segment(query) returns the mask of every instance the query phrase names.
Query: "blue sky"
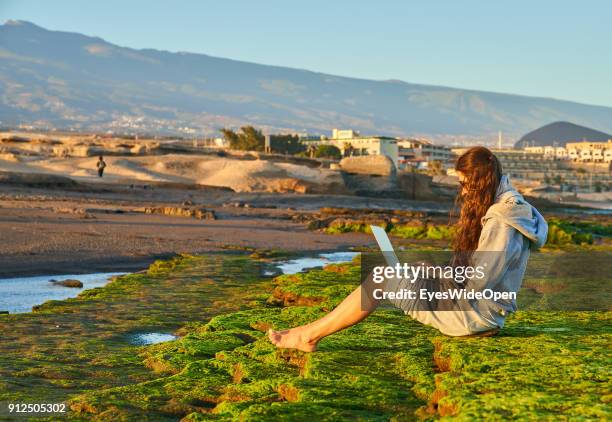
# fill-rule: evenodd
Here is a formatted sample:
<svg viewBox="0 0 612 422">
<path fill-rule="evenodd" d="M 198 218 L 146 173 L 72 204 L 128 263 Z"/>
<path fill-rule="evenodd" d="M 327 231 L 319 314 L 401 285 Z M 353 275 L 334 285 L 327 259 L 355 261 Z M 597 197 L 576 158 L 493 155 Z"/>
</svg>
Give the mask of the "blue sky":
<svg viewBox="0 0 612 422">
<path fill-rule="evenodd" d="M 15 19 L 28 20 L 47 28 L 95 35 L 115 44 L 132 47 L 195 52 L 247 61 L 306 69 L 334 74 L 373 79 L 398 79 L 411 82 L 565 99 L 592 104 L 612 106 L 612 1 L 599 0 L 569 1 L 538 0 L 502 2 L 489 0 L 407 1 L 312 0 L 304 1 L 231 1 L 143 1 L 139 0 L 63 1 L 0 0 L 0 20 Z"/>
</svg>

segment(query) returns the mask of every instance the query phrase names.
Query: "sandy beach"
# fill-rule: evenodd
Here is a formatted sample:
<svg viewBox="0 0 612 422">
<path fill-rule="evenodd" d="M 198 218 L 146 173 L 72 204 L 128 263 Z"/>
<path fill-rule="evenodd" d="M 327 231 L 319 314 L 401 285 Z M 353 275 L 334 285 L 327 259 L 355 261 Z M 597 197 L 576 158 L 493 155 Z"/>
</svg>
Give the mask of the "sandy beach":
<svg viewBox="0 0 612 422">
<path fill-rule="evenodd" d="M 118 271 L 136 271 L 144 268 L 157 258 L 166 258 L 179 253 L 196 254 L 221 250 L 230 246 L 269 249 L 271 244 L 276 248 L 289 251 L 311 251 L 343 249 L 372 242 L 368 235 L 356 234 L 339 237 L 330 236 L 307 230 L 301 225 L 273 215 L 252 217 L 227 213 L 219 220 L 199 220 L 191 218 L 133 213 L 125 206 L 118 206 L 109 211 L 102 208 L 82 214 L 69 211 L 83 206 L 82 202 L 68 201 L 1 200 L 0 205 L 0 231 L 3 241 L 0 246 L 0 277 L 24 275 Z"/>
<path fill-rule="evenodd" d="M 434 203 L 335 195 L 314 195 L 259 193 L 237 193 L 221 189 L 142 184 L 132 183 L 82 183 L 75 189 L 33 187 L 22 184 L 0 184 L 0 270 L 0 277 L 121 271 L 137 271 L 146 267 L 155 259 L 169 257 L 178 253 L 198 254 L 232 248 L 276 249 L 299 252 L 346 250 L 351 247 L 373 244 L 371 236 L 360 233 L 350 233 L 340 236 L 330 236 L 317 231 L 308 230 L 302 220 L 324 206 L 347 206 L 366 209 L 383 207 L 391 209 L 428 209 L 443 213 L 446 206 Z M 182 208 L 184 204 L 212 211 L 217 219 L 211 220 L 169 215 L 145 214 L 142 210 L 147 207 L 171 207 Z"/>
</svg>

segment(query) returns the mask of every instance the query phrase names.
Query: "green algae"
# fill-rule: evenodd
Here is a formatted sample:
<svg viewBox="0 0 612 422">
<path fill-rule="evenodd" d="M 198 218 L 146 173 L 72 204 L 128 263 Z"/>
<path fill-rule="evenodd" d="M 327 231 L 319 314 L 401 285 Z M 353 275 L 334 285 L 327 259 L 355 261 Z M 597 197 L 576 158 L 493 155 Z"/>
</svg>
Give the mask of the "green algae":
<svg viewBox="0 0 612 422">
<path fill-rule="evenodd" d="M 288 328 L 313 321 L 338 304 L 359 282 L 359 261 L 276 278 L 273 285 L 259 278 L 260 264 L 247 257 L 226 254 L 206 257 L 182 256 L 167 262 L 158 262 L 145 273 L 121 277 L 105 287 L 84 293 L 79 298 L 42 305 L 36 313 L 2 317 L 0 326 L 15 328 L 14 343 L 2 341 L 0 400 L 69 400 L 72 411 L 69 417 L 76 420 L 302 420 L 316 418 L 323 420 L 404 420 L 444 418 L 467 420 L 538 419 L 569 419 L 592 420 L 609 419 L 611 312 L 548 312 L 520 311 L 510 317 L 502 333 L 493 338 L 450 338 L 416 322 L 394 309 L 383 306 L 362 323 L 323 339 L 314 354 L 275 349 L 266 338 L 266 330 Z M 589 281 L 579 273 L 567 273 L 564 288 L 550 287 L 560 275 L 551 270 L 550 259 L 574 265 L 569 257 L 554 253 L 533 259 L 534 277 L 524 280 L 528 284 L 540 283 L 538 291 L 526 289 L 532 299 L 566 300 L 567 283 Z M 131 332 L 162 326 L 183 336 L 179 340 L 138 348 L 124 341 Z M 50 330 L 60 317 L 63 325 L 72 320 L 79 322 L 67 332 Z M 44 328 L 50 331 L 37 339 L 29 337 Z M 606 274 L 597 283 L 609 281 Z"/>
<path fill-rule="evenodd" d="M 309 354 L 288 350 L 278 350 L 269 343 L 265 335 L 268 328 L 282 329 L 309 322 L 324 315 L 328 307 L 333 307 L 342 299 L 347 288 L 353 289 L 359 283 L 359 266 L 353 265 L 330 265 L 324 270 L 317 270 L 295 276 L 284 276 L 277 278 L 276 290 L 302 297 L 312 297 L 318 282 L 318 297 L 326 296 L 324 301 L 315 306 L 291 306 L 279 307 L 264 301 L 258 308 L 214 317 L 206 324 L 192 324 L 187 335 L 178 340 L 145 348 L 141 356 L 150 368 L 157 369 L 160 378 L 140 384 L 87 393 L 72 400 L 72 408 L 82 414 L 92 413 L 98 417 L 111 415 L 135 420 L 156 410 L 160 417 L 184 417 L 188 420 L 231 419 L 262 420 L 274 417 L 288 420 L 302 419 L 305 415 L 318 414 L 324 419 L 351 418 L 363 420 L 386 420 L 399 415 L 414 419 L 414 412 L 425 403 L 426 388 L 422 387 L 420 397 L 410 391 L 418 378 L 424 386 L 429 380 L 429 391 L 433 390 L 432 344 L 425 338 L 434 331 L 406 319 L 400 312 L 388 309 L 378 312 L 362 324 L 323 340 L 317 353 Z"/>
<path fill-rule="evenodd" d="M 612 225 L 604 222 L 586 221 L 571 221 L 566 219 L 554 218 L 549 218 L 548 223 L 549 229 L 547 241 L 547 245 L 552 246 L 563 246 L 573 244 L 580 245 L 585 244 L 589 245 L 593 244 L 596 238 L 608 238 L 612 237 Z"/>
<path fill-rule="evenodd" d="M 411 239 L 444 240 L 450 240 L 454 237 L 456 229 L 452 226 L 444 225 L 427 224 L 422 226 L 408 225 L 397 225 L 392 227 L 389 231 L 392 234 L 399 237 L 407 239 Z"/>
<path fill-rule="evenodd" d="M 441 339 L 437 345 L 438 357 L 449 360 L 450 366 L 446 372 L 437 376 L 436 383 L 443 396 L 438 402 L 443 414 L 463 420 L 484 419 L 513 419 L 556 420 L 561 419 L 604 420 L 610 418 L 609 394 L 612 381 L 609 371 L 611 360 L 609 346 L 611 337 L 609 329 L 611 316 L 610 312 L 537 313 L 519 312 L 512 318 L 499 336 L 492 338 L 470 339 Z"/>
<path fill-rule="evenodd" d="M 370 224 L 376 224 L 382 227 L 389 233 L 402 239 L 421 240 L 452 240 L 456 232 L 456 228 L 452 225 L 440 224 L 416 220 L 409 223 L 396 223 L 386 220 L 368 221 L 345 219 L 338 219 L 331 222 L 323 231 L 328 234 L 339 234 L 353 232 L 371 233 Z M 612 225 L 605 221 L 574 220 L 552 217 L 547 219 L 549 231 L 546 244 L 548 248 L 565 248 L 575 246 L 587 247 L 596 244 L 601 244 L 609 248 L 609 244 L 612 237 Z"/>
<path fill-rule="evenodd" d="M 271 303 L 288 305 L 299 304 L 320 304 L 323 309 L 329 310 L 339 303 L 343 299 L 354 289 L 360 278 L 361 268 L 356 265 L 351 266 L 341 265 L 331 265 L 326 267 L 326 271 L 311 271 L 306 273 L 294 275 L 283 275 L 276 278 L 276 287 L 269 301 Z"/>
<path fill-rule="evenodd" d="M 185 321 L 200 321 L 204 323 L 216 314 L 248 307 L 269 289 L 269 280 L 260 278 L 261 264 L 245 256 L 224 254 L 198 257 L 183 255 L 167 261 L 158 261 L 145 272 L 118 277 L 104 287 L 85 291 L 76 298 L 60 301 L 49 301 L 37 307 L 34 313 L 5 315 L 0 320 L 0 380 L 0 401 L 39 402 L 65 402 L 74 395 L 86 391 L 103 389 L 143 382 L 155 378 L 156 374 L 144 364 L 138 351 L 143 349 L 129 342 L 135 333 L 153 331 L 172 332 L 185 325 Z"/>
<path fill-rule="evenodd" d="M 561 311 L 592 310 L 611 311 L 612 297 L 612 285 L 609 280 L 612 272 L 612 252 L 605 250 L 582 250 L 576 251 L 556 250 L 543 253 L 532 253 L 527 268 L 518 299 L 519 309 L 528 310 L 552 310 Z"/>
<path fill-rule="evenodd" d="M 324 229 L 324 232 L 328 234 L 337 234 L 353 232 L 371 233 L 370 224 L 369 222 L 353 221 L 333 221 L 329 226 Z M 386 224 L 387 223 L 383 223 L 384 228 L 387 229 Z"/>
<path fill-rule="evenodd" d="M 170 368 L 169 375 L 145 383 L 84 394 L 72 400 L 73 409 L 102 416 L 111 411 L 117 416 L 133 419 L 156 412 L 159 416 L 193 421 L 210 420 L 303 420 L 315 417 L 325 420 L 412 420 L 418 418 L 456 418 L 464 420 L 480 420 L 517 418 L 550 420 L 565 416 L 580 419 L 604 419 L 609 416 L 605 395 L 610 392 L 609 357 L 608 353 L 610 312 L 519 312 L 511 317 L 501 334 L 492 338 L 449 338 L 412 320 L 396 310 L 384 307 L 359 324 L 324 339 L 316 353 L 306 354 L 298 351 L 274 349 L 264 334 L 268 328 L 282 329 L 309 322 L 321 316 L 343 298 L 347 289 L 356 287 L 359 279 L 359 267 L 353 263 L 277 278 L 273 298 L 253 309 L 217 316 L 207 323 L 189 327 L 190 334 L 179 340 L 146 348 L 142 355 L 151 367 Z M 312 302 L 310 306 L 279 306 L 278 298 L 284 295 L 294 298 L 294 304 Z"/>
<path fill-rule="evenodd" d="M 305 323 L 323 315 L 324 311 L 310 307 L 288 307 L 252 310 L 234 314 L 237 319 L 230 324 L 229 331 L 253 338 L 253 342 L 236 347 L 230 342 L 226 343 L 228 350 L 217 352 L 214 358 L 188 363 L 174 375 L 140 385 L 88 394 L 74 400 L 73 407 L 80 410 L 94 409 L 99 413 L 110 407 L 132 413 L 135 406 L 142 412 L 150 412 L 152 408 L 167 409 L 168 403 L 178 403 L 191 408 L 187 420 L 222 419 L 268 420 L 277 416 L 287 420 L 301 419 L 313 412 L 328 421 L 339 417 L 366 420 L 386 420 L 399 415 L 413 418 L 415 410 L 426 402 L 411 392 L 413 378 L 431 379 L 433 374 L 432 347 L 425 337 L 431 330 L 407 320 L 398 312 L 388 310 L 378 313 L 364 323 L 322 341 L 318 353 L 309 354 L 288 350 L 278 350 L 268 342 L 264 332 L 267 327 L 287 328 L 297 323 Z M 163 359 L 177 353 L 182 347 L 169 344 L 157 346 L 157 359 Z M 224 339 L 226 334 L 216 317 L 203 329 L 211 335 Z M 211 408 L 204 408 L 193 403 L 196 398 L 215 405 Z M 402 350 L 399 344 L 410 347 Z M 187 339 L 181 339 L 175 343 L 183 343 Z M 428 368 L 426 376 L 423 367 Z"/>
<path fill-rule="evenodd" d="M 428 223 L 410 224 L 395 224 L 391 222 L 383 221 L 377 223 L 389 233 L 401 238 L 407 239 L 424 240 L 450 240 L 454 236 L 455 228 L 448 225 L 432 224 Z M 337 234 L 353 232 L 371 233 L 370 225 L 377 222 L 369 222 L 346 220 L 336 220 L 323 230 L 328 234 Z"/>
</svg>

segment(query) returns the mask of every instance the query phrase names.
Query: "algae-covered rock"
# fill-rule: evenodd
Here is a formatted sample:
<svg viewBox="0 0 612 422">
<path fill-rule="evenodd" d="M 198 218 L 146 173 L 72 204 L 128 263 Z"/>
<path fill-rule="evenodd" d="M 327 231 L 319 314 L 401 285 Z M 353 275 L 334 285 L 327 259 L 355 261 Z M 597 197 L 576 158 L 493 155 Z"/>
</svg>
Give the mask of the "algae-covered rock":
<svg viewBox="0 0 612 422">
<path fill-rule="evenodd" d="M 443 418 L 465 420 L 560 419 L 609 420 L 609 393 L 612 382 L 609 370 L 612 312 L 564 312 L 520 311 L 510 317 L 499 336 L 486 338 L 451 338 L 415 321 L 395 309 L 384 305 L 361 323 L 323 339 L 315 353 L 276 349 L 266 338 L 267 329 L 284 329 L 315 321 L 334 307 L 359 284 L 360 272 L 358 261 L 276 278 L 273 283 L 250 276 L 261 272 L 259 261 L 230 253 L 201 257 L 181 256 L 153 264 L 147 272 L 120 277 L 103 288 L 88 291 L 73 300 L 50 302 L 29 316 L 7 315 L 0 323 L 9 343 L 1 343 L 0 366 L 0 400 L 69 400 L 72 420 L 310 420 L 405 420 Z M 130 332 L 141 326 L 158 327 L 165 324 L 168 329 L 181 326 L 178 340 L 137 348 L 123 341 L 117 331 Z M 568 288 L 547 288 L 558 275 L 547 278 L 551 264 L 535 257 L 539 289 L 550 297 L 550 302 L 567 299 Z M 45 342 L 30 343 L 26 334 L 51 320 L 61 328 L 43 333 Z M 570 273 L 563 283 L 592 287 L 586 280 Z M 525 283 L 534 286 L 536 281 L 528 278 Z"/>
<path fill-rule="evenodd" d="M 52 280 L 54 279 L 48 281 L 56 285 L 73 288 L 83 288 L 83 284 L 81 281 L 74 279 L 68 279 L 59 281 L 57 280 Z"/>
<path fill-rule="evenodd" d="M 84 291 L 74 299 L 48 301 L 37 307 L 33 313 L 2 315 L 0 322 L 0 401 L 40 403 L 61 403 L 76 395 L 147 382 L 160 376 L 144 364 L 148 356 L 140 355 L 145 349 L 131 343 L 132 333 L 153 331 L 172 332 L 185 325 L 192 327 L 203 325 L 215 315 L 249 307 L 269 286 L 269 280 L 261 279 L 262 265 L 244 255 L 210 254 L 200 257 L 183 255 L 153 264 L 147 272 L 119 276 L 103 287 Z M 116 420 L 126 417 L 133 420 L 141 420 L 143 416 L 115 404 L 115 398 L 103 403 L 83 404 L 88 419 L 92 419 L 92 411 L 99 420 Z M 165 411 L 178 408 L 180 403 L 164 402 Z M 231 347 L 248 343 L 248 339 L 238 337 Z M 159 420 L 161 414 L 154 410 L 150 418 Z M 72 414 L 68 419 L 85 419 Z M 212 350 L 205 358 L 214 356 L 216 350 Z M 190 341 L 197 341 L 184 332 Z"/>
<path fill-rule="evenodd" d="M 611 337 L 608 329 L 612 315 L 608 312 L 519 312 L 509 322 L 500 335 L 492 338 L 468 339 L 440 338 L 436 344 L 436 355 L 449 363 L 447 371 L 437 376 L 438 408 L 441 414 L 452 415 L 461 420 L 502 418 L 507 419 L 520 419 L 528 416 L 534 420 L 572 419 L 581 420 L 604 420 L 609 418 L 610 410 L 605 398 L 612 385 L 612 378 L 609 372 L 609 346 Z"/>
<path fill-rule="evenodd" d="M 201 208 L 185 206 L 183 207 L 148 207 L 143 209 L 145 214 L 158 214 L 170 216 L 186 217 L 190 217 L 201 220 L 215 220 L 216 218 L 214 211 Z"/>
</svg>

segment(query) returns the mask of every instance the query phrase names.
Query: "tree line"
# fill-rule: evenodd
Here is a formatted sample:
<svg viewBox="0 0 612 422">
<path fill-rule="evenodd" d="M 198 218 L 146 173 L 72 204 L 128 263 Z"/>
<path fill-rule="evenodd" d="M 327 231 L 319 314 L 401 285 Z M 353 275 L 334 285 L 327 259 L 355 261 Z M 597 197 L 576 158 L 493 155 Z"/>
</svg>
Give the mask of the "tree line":
<svg viewBox="0 0 612 422">
<path fill-rule="evenodd" d="M 341 158 L 341 153 L 340 149 L 332 145 L 312 145 L 308 146 L 300 140 L 298 136 L 287 134 L 281 134 L 279 135 L 270 135 L 270 152 L 316 158 L 333 158 L 337 159 Z M 231 149 L 245 151 L 265 151 L 265 136 L 261 130 L 249 125 L 241 127 L 237 132 L 231 129 L 225 128 L 219 130 Z"/>
</svg>

